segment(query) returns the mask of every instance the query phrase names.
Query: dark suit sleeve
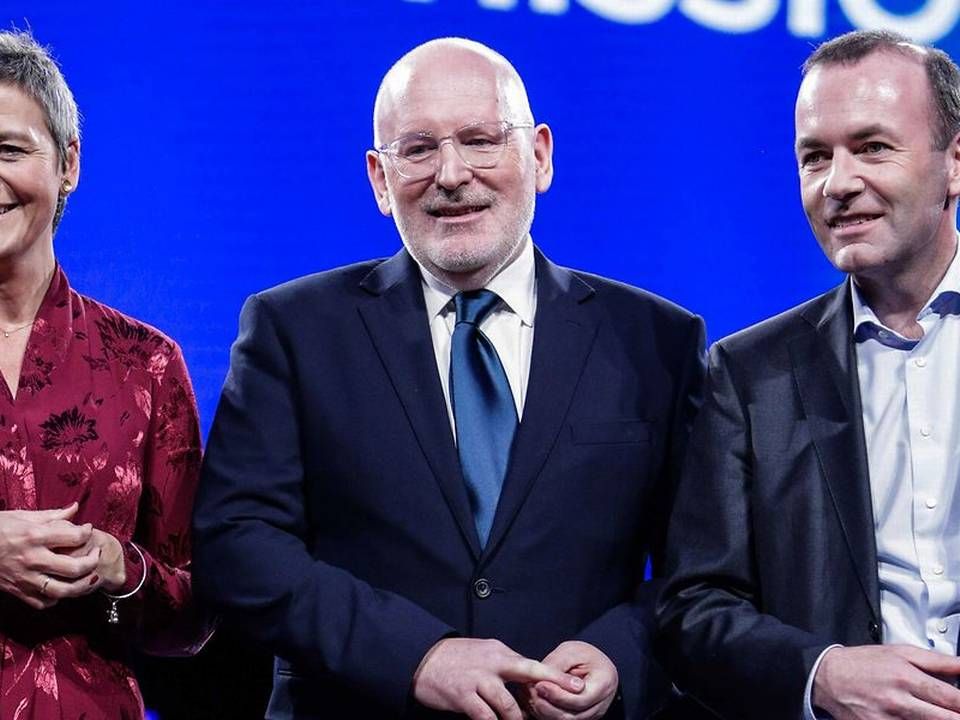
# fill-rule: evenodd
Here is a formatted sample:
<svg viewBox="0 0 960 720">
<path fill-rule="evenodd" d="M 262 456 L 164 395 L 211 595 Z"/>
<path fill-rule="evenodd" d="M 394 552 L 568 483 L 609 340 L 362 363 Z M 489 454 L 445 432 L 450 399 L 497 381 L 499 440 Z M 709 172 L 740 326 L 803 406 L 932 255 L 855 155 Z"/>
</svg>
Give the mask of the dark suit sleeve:
<svg viewBox="0 0 960 720">
<path fill-rule="evenodd" d="M 591 643 L 603 651 L 617 666 L 626 717 L 636 717 L 639 708 L 649 708 L 658 701 L 649 694 L 668 687 L 661 668 L 652 658 L 654 604 L 663 564 L 666 525 L 692 426 L 701 402 L 705 369 L 705 330 L 702 318 L 694 317 L 690 320 L 674 355 L 676 368 L 674 402 L 665 440 L 666 450 L 654 499 L 647 515 L 654 528 L 650 535 L 651 551 L 654 579 L 644 583 L 638 588 L 633 601 L 615 606 L 584 628 L 576 638 Z"/>
<path fill-rule="evenodd" d="M 801 718 L 804 687 L 811 666 L 826 644 L 812 635 L 760 611 L 763 601 L 757 572 L 755 538 L 752 532 L 754 461 L 751 451 L 753 433 L 770 432 L 776 429 L 751 427 L 741 384 L 737 382 L 733 365 L 721 346 L 715 346 L 711 352 L 704 404 L 697 418 L 668 533 L 667 578 L 658 606 L 659 646 L 677 685 L 729 719 Z"/>
<path fill-rule="evenodd" d="M 194 580 L 199 593 L 221 612 L 236 619 L 257 640 L 277 654 L 296 664 L 297 670 L 317 677 L 332 674 L 340 681 L 400 714 L 408 701 L 412 675 L 428 648 L 453 629 L 416 605 L 395 594 L 371 586 L 339 568 L 314 560 L 304 540 L 311 536 L 304 498 L 305 482 L 322 482 L 323 468 L 303 468 L 301 445 L 310 442 L 300 421 L 298 385 L 309 380 L 296 375 L 287 344 L 267 302 L 255 296 L 247 301 L 241 315 L 239 336 L 231 352 L 231 365 L 210 435 L 194 516 L 195 532 Z"/>
</svg>

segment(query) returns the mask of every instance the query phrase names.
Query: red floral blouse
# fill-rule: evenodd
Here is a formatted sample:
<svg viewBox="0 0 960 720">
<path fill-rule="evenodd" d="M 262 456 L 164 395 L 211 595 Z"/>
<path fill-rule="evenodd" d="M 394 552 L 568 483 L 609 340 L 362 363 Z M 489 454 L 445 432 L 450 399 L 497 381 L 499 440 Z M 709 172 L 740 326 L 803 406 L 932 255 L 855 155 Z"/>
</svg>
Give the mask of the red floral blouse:
<svg viewBox="0 0 960 720">
<path fill-rule="evenodd" d="M 146 561 L 146 580 L 135 596 L 118 602 L 119 624 L 107 623 L 108 600 L 100 593 L 61 602 L 48 610 L 33 610 L 13 596 L 0 593 L 0 717 L 4 720 L 83 720 L 144 717 L 143 701 L 128 661 L 132 647 L 159 654 L 184 654 L 198 649 L 209 635 L 208 625 L 191 602 L 189 525 L 200 460 L 200 441 L 195 399 L 179 347 L 158 331 L 73 291 L 58 266 L 33 325 L 24 357 L 16 399 L 0 380 L 0 510 L 59 508 L 77 500 L 80 509 L 72 522 L 88 523 L 118 538 L 125 547 L 127 584 L 117 595 L 134 590 L 145 572 L 134 542 Z"/>
</svg>

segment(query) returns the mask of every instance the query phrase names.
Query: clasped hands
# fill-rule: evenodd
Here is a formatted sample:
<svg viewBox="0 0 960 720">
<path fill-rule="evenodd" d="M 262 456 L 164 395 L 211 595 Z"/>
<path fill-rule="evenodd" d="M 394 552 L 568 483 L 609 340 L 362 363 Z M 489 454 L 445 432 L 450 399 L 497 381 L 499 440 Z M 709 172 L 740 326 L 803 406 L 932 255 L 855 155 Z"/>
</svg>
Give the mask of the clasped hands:
<svg viewBox="0 0 960 720">
<path fill-rule="evenodd" d="M 64 508 L 38 511 L 19 510 L 0 512 L 0 591 L 14 596 L 34 609 L 47 609 L 63 599 L 85 595 L 101 588 L 108 591 L 119 589 L 125 583 L 125 567 L 122 547 L 117 539 L 87 523 L 78 525 L 70 521 L 77 514 L 78 506 L 76 502 Z"/>
<path fill-rule="evenodd" d="M 542 720 L 592 720 L 603 716 L 613 701 L 619 682 L 617 669 L 604 653 L 589 643 L 578 641 L 563 642 L 540 662 L 521 656 L 498 640 L 463 638 L 447 638 L 436 643 L 422 660 L 413 678 L 413 693 L 417 701 L 430 708 L 460 713 L 474 720 L 522 720 L 527 717 Z M 514 693 L 506 686 L 514 683 Z"/>
</svg>

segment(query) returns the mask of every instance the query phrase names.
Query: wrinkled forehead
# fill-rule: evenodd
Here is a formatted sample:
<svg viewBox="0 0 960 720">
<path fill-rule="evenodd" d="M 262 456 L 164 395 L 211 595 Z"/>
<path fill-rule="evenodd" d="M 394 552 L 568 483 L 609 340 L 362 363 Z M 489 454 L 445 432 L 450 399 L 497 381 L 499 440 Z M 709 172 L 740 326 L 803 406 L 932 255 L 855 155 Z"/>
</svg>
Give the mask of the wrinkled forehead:
<svg viewBox="0 0 960 720">
<path fill-rule="evenodd" d="M 394 67 L 384 80 L 377 98 L 374 116 L 374 131 L 378 143 L 408 132 L 425 130 L 449 132 L 462 125 L 476 121 L 509 120 L 516 122 L 528 122 L 532 120 L 522 83 L 509 66 L 505 67 L 477 53 L 455 49 L 439 49 L 434 52 L 421 54 Z"/>
</svg>

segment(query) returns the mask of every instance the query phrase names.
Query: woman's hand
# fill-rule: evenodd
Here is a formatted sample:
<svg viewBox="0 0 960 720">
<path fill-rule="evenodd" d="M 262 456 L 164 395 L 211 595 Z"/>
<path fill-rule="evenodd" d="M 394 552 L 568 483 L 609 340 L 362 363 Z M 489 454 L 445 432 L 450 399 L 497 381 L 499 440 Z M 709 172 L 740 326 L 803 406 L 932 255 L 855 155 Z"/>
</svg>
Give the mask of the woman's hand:
<svg viewBox="0 0 960 720">
<path fill-rule="evenodd" d="M 35 609 L 49 608 L 61 599 L 86 594 L 96 583 L 93 572 L 101 562 L 101 549 L 90 545 L 94 530 L 90 524 L 76 525 L 69 520 L 77 513 L 77 502 L 65 508 L 39 511 L 0 511 L 0 591 L 14 596 Z"/>
<path fill-rule="evenodd" d="M 101 589 L 109 593 L 116 594 L 123 586 L 126 580 L 126 572 L 125 559 L 122 545 L 112 534 L 93 528 L 88 542 L 85 547 L 74 551 L 78 554 L 85 554 L 91 552 L 91 548 L 97 553 L 98 561 L 86 592 L 92 592 L 97 589 Z"/>
<path fill-rule="evenodd" d="M 122 545 L 113 535 L 92 527 L 88 541 L 81 547 L 71 550 L 67 554 L 73 557 L 83 557 L 88 556 L 92 553 L 97 560 L 96 566 L 90 573 L 87 585 L 82 588 L 80 595 L 91 593 L 99 589 L 115 594 L 124 584 L 126 579 L 125 560 Z"/>
</svg>

